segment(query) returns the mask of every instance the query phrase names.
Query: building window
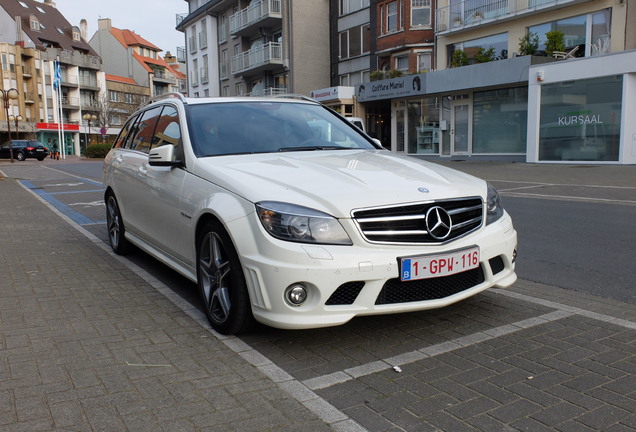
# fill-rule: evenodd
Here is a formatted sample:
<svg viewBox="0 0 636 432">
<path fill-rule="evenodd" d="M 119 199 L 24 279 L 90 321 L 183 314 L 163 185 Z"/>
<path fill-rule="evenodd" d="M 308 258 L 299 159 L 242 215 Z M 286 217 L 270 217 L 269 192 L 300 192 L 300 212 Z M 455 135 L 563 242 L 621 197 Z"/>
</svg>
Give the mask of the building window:
<svg viewBox="0 0 636 432">
<path fill-rule="evenodd" d="M 198 59 L 193 59 L 192 64 L 191 75 L 190 77 L 192 86 L 197 86 L 199 81 L 198 76 L 199 71 L 198 70 Z"/>
<path fill-rule="evenodd" d="M 125 93 L 124 96 L 125 103 L 130 104 L 134 104 L 134 96 L 136 95 L 129 93 Z"/>
<path fill-rule="evenodd" d="M 345 15 L 370 6 L 370 0 L 339 0 L 339 15 Z"/>
<path fill-rule="evenodd" d="M 411 27 L 431 27 L 431 0 L 411 0 Z"/>
<path fill-rule="evenodd" d="M 196 52 L 197 50 L 196 28 L 196 23 L 191 27 L 190 34 L 190 35 L 188 39 L 189 51 L 192 54 Z"/>
<path fill-rule="evenodd" d="M 112 115 L 111 118 L 110 124 L 114 126 L 118 126 L 122 124 L 121 120 L 121 116 L 117 115 Z"/>
<path fill-rule="evenodd" d="M 393 1 L 386 6 L 386 32 L 389 33 L 394 32 L 398 30 L 398 1 Z"/>
<path fill-rule="evenodd" d="M 420 73 L 427 72 L 432 70 L 432 52 L 423 52 L 417 54 L 417 72 Z"/>
<path fill-rule="evenodd" d="M 208 56 L 207 54 L 202 57 L 201 76 L 201 82 L 204 83 L 208 83 L 209 81 L 208 66 Z"/>
<path fill-rule="evenodd" d="M 540 43 L 538 49 L 539 53 L 545 52 L 545 45 L 547 40 L 546 33 L 556 30 L 564 32 L 565 51 L 577 50 L 572 54 L 577 57 L 590 56 L 605 54 L 610 52 L 611 32 L 611 9 L 606 9 L 595 13 L 577 16 L 529 27 L 528 31 L 538 35 Z M 588 40 L 588 34 L 592 39 Z"/>
<path fill-rule="evenodd" d="M 229 76 L 229 64 L 228 51 L 229 50 L 225 49 L 221 51 L 220 72 L 220 78 L 223 79 L 227 79 Z"/>
<path fill-rule="evenodd" d="M 230 87 L 228 86 L 223 86 L 222 91 L 222 96 L 224 97 L 228 97 L 229 95 L 229 91 Z"/>
<path fill-rule="evenodd" d="M 340 60 L 362 55 L 370 52 L 370 25 L 363 25 L 361 26 L 355 27 L 342 32 L 339 34 L 340 44 Z"/>
<path fill-rule="evenodd" d="M 526 152 L 528 87 L 501 89 L 475 92 L 473 96 L 473 153 L 490 154 L 521 154 Z"/>
<path fill-rule="evenodd" d="M 30 21 L 30 28 L 33 30 L 39 31 L 40 29 L 40 24 L 36 16 L 31 16 Z"/>
<path fill-rule="evenodd" d="M 207 48 L 207 30 L 206 21 L 204 18 L 201 22 L 201 30 L 199 34 L 199 47 L 202 49 Z"/>
<path fill-rule="evenodd" d="M 409 70 L 409 59 L 408 55 L 402 55 L 404 56 L 395 57 L 395 69 L 404 72 L 408 72 Z"/>
<path fill-rule="evenodd" d="M 227 40 L 228 30 L 227 31 L 228 23 L 228 14 L 226 13 L 219 17 L 218 26 L 218 39 L 219 43 L 225 42 Z"/>
<path fill-rule="evenodd" d="M 450 68 L 453 53 L 458 50 L 462 50 L 467 56 L 470 64 L 478 62 L 478 56 L 483 56 L 491 53 L 492 60 L 499 60 L 508 58 L 508 37 L 507 33 L 499 34 L 477 39 L 466 41 L 448 46 L 448 65 Z"/>
<path fill-rule="evenodd" d="M 539 161 L 619 161 L 621 123 L 623 78 L 619 75 L 599 78 L 578 80 L 552 84 L 541 85 L 541 96 L 539 130 Z"/>
<path fill-rule="evenodd" d="M 109 93 L 109 101 L 117 103 L 120 102 L 120 93 L 116 91 L 112 90 L 110 90 Z"/>
</svg>

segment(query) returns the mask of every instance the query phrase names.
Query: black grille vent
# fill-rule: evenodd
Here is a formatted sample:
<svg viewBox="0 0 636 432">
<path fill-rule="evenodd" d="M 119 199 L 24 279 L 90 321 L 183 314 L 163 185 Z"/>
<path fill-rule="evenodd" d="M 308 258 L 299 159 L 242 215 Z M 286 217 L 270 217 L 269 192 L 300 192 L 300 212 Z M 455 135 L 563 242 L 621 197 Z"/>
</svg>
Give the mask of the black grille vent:
<svg viewBox="0 0 636 432">
<path fill-rule="evenodd" d="M 496 256 L 498 257 L 491 258 L 489 261 L 490 266 L 493 274 L 494 275 L 504 270 L 505 266 L 503 259 L 501 256 Z"/>
<path fill-rule="evenodd" d="M 480 197 L 433 202 L 422 203 L 392 207 L 360 210 L 353 212 L 353 217 L 367 240 L 372 242 L 389 243 L 438 243 L 451 241 L 477 229 L 482 225 L 483 215 L 483 203 Z M 452 221 L 452 230 L 449 236 L 441 240 L 431 236 L 427 229 L 426 222 L 426 215 L 428 210 L 436 206 L 442 207 L 450 216 Z"/>
<path fill-rule="evenodd" d="M 353 304 L 366 282 L 360 281 L 355 281 L 346 283 L 337 288 L 332 294 L 325 304 L 328 305 L 348 305 Z"/>
<path fill-rule="evenodd" d="M 376 305 L 413 302 L 440 299 L 448 297 L 471 288 L 485 281 L 483 271 L 481 266 L 475 269 L 452 275 L 441 277 L 402 282 L 399 278 L 388 280 L 385 284 L 376 301 Z"/>
</svg>

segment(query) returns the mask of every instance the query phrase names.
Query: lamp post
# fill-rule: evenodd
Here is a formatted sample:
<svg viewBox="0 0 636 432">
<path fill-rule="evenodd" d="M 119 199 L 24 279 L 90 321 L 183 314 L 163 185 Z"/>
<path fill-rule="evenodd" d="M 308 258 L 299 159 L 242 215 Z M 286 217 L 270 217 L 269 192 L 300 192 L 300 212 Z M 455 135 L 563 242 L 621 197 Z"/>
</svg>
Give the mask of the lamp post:
<svg viewBox="0 0 636 432">
<path fill-rule="evenodd" d="M 10 153 L 11 163 L 14 163 L 12 143 L 11 142 L 11 134 L 10 121 L 9 114 L 10 100 L 17 100 L 19 95 L 18 89 L 13 88 L 6 90 L 0 89 L 0 93 L 2 97 L 3 105 L 5 110 L 5 114 L 7 119 L 7 125 L 9 140 Z"/>
<path fill-rule="evenodd" d="M 90 133 L 91 122 L 93 121 L 93 122 L 97 120 L 97 117 L 94 115 L 88 114 L 84 114 L 82 118 L 88 123 L 88 133 Z M 88 147 L 88 141 L 86 129 L 85 130 L 85 148 Z"/>
<path fill-rule="evenodd" d="M 18 124 L 19 122 L 24 120 L 23 115 L 22 117 L 19 113 L 17 116 L 11 115 L 9 115 L 9 119 L 10 121 L 14 121 L 15 127 L 15 139 L 18 140 L 19 138 L 19 131 Z"/>
</svg>

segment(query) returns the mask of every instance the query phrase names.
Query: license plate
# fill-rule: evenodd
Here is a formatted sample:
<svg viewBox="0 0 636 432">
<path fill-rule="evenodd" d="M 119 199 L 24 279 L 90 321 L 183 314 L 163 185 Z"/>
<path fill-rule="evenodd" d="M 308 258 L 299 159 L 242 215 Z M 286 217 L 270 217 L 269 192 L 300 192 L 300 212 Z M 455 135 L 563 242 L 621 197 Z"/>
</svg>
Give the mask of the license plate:
<svg viewBox="0 0 636 432">
<path fill-rule="evenodd" d="M 40 148 L 36 149 L 36 152 L 42 152 L 45 150 L 43 149 L 38 149 Z"/>
<path fill-rule="evenodd" d="M 476 246 L 471 248 L 441 254 L 417 256 L 400 259 L 401 275 L 401 280 L 406 281 L 446 276 L 477 268 L 480 263 L 480 248 Z"/>
</svg>

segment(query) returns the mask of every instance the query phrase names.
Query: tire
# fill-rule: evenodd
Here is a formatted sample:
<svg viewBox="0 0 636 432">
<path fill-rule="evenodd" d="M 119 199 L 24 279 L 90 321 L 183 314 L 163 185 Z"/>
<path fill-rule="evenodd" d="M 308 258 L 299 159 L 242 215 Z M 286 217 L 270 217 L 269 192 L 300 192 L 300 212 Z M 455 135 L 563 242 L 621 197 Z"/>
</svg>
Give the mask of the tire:
<svg viewBox="0 0 636 432">
<path fill-rule="evenodd" d="M 236 251 L 229 236 L 220 223 L 216 222 L 207 222 L 201 231 L 197 243 L 197 278 L 200 295 L 206 315 L 212 327 L 221 334 L 239 334 L 248 330 L 254 323 L 250 302 L 243 270 Z"/>
<path fill-rule="evenodd" d="M 44 157 L 38 157 L 37 159 L 38 161 L 42 161 L 46 158 Z"/>
<path fill-rule="evenodd" d="M 125 229 L 122 218 L 116 198 L 112 193 L 109 193 L 106 198 L 107 226 L 109 242 L 112 249 L 117 255 L 126 255 L 130 250 L 130 244 L 125 237 Z"/>
<path fill-rule="evenodd" d="M 16 156 L 16 159 L 19 161 L 24 161 L 26 158 L 23 152 L 18 152 Z"/>
</svg>

